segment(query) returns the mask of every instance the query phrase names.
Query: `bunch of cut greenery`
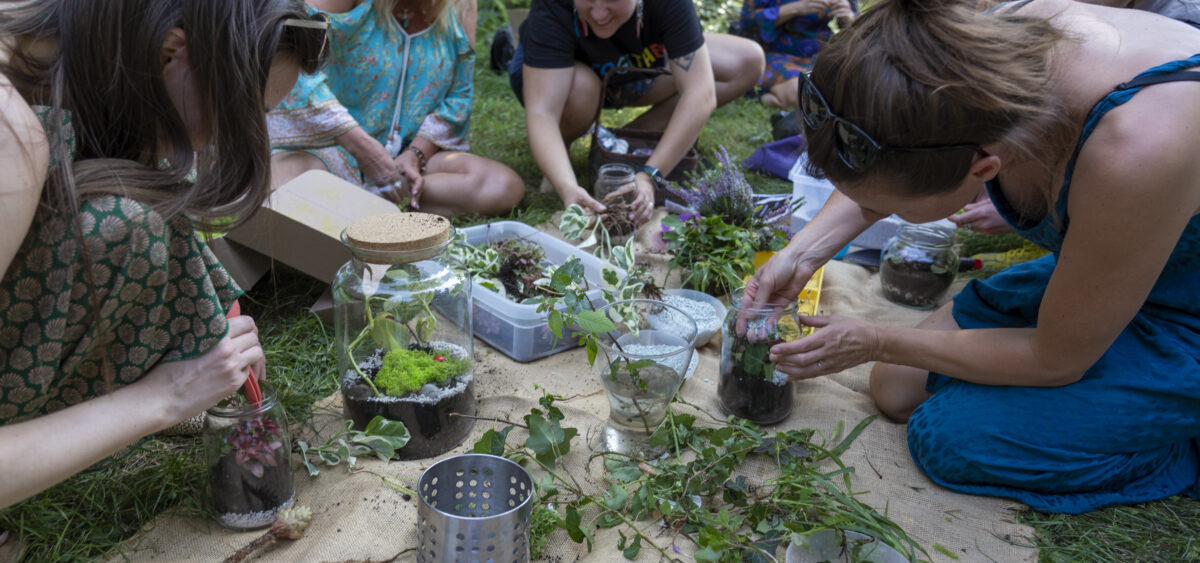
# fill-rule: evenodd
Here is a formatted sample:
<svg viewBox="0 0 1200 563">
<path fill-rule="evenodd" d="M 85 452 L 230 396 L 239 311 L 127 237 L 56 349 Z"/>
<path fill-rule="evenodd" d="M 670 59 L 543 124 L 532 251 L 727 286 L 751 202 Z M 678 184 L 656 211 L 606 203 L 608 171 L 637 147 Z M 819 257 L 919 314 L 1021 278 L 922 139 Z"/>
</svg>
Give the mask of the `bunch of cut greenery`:
<svg viewBox="0 0 1200 563">
<path fill-rule="evenodd" d="M 563 426 L 564 415 L 554 404 L 560 397 L 546 393 L 524 419 L 529 435 L 524 444 L 509 444 L 508 435 L 517 424 L 487 431 L 474 446 L 474 452 L 501 456 L 539 469 L 531 541 L 534 560 L 547 543 L 544 535 L 559 527 L 574 541 L 593 548 L 597 528 L 619 528 L 617 547 L 627 559 L 635 559 L 642 549 L 652 549 L 668 560 L 676 560 L 683 551 L 681 544 L 692 549 L 696 562 L 777 562 L 777 553 L 789 538 L 811 534 L 819 530 L 854 531 L 871 535 L 915 560 L 918 553 L 929 556 L 900 526 L 855 498 L 849 477 L 855 468 L 846 466 L 839 457 L 875 417 L 866 418 L 842 438 L 840 424 L 829 439 L 812 430 L 797 430 L 768 434 L 746 420 L 723 421 L 686 402 L 680 401 L 722 425 L 702 426 L 695 415 L 670 412 L 664 424 L 650 437 L 651 443 L 669 451 L 663 458 L 641 459 L 602 453 L 609 486 L 601 494 L 585 487 L 560 461 L 568 454 L 577 429 Z M 749 482 L 744 464 L 754 456 L 771 464 L 771 475 L 758 483 Z M 645 521 L 656 521 L 672 533 L 647 534 Z"/>
<path fill-rule="evenodd" d="M 716 295 L 724 294 L 741 285 L 743 277 L 752 271 L 754 254 L 759 251 L 777 251 L 787 243 L 787 232 L 775 226 L 781 218 L 789 216 L 803 202 L 790 200 L 786 203 L 756 203 L 754 193 L 739 165 L 722 146 L 716 153 L 716 164 L 691 176 L 686 187 L 671 183 L 666 189 L 696 213 L 668 217 L 663 220 L 665 230 L 663 237 L 671 254 L 670 267 L 684 269 L 689 273 L 684 279 L 684 285 Z"/>
</svg>

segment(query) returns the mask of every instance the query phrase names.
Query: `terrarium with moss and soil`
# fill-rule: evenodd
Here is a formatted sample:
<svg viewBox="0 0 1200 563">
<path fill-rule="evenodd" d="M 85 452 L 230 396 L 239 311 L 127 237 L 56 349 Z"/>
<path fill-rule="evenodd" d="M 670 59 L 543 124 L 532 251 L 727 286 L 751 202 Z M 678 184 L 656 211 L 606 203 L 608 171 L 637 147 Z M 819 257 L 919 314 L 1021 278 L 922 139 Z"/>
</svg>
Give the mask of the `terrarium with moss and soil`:
<svg viewBox="0 0 1200 563">
<path fill-rule="evenodd" d="M 474 392 L 471 280 L 445 251 L 452 239 L 452 228 L 444 217 L 421 213 L 400 213 L 370 217 L 348 227 L 341 237 L 352 253 L 352 259 L 339 270 L 333 283 L 335 328 L 344 412 L 356 430 L 364 430 L 375 415 L 405 424 L 411 436 L 407 444 L 395 452 L 400 460 L 435 456 L 454 447 L 468 435 L 475 419 Z"/>
</svg>

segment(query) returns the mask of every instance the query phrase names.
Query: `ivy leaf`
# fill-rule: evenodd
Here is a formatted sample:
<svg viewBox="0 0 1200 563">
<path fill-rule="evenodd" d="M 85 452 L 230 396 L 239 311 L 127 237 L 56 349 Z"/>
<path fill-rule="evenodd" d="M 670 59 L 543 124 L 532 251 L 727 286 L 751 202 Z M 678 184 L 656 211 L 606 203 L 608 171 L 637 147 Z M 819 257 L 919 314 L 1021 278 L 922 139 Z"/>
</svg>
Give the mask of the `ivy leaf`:
<svg viewBox="0 0 1200 563">
<path fill-rule="evenodd" d="M 584 539 L 584 533 L 580 526 L 582 518 L 576 507 L 572 505 L 568 505 L 566 511 L 566 516 L 564 524 L 567 532 L 572 541 L 580 544 Z"/>
<path fill-rule="evenodd" d="M 636 558 L 641 548 L 641 535 L 635 535 L 632 542 L 622 550 L 622 554 L 626 559 L 631 560 Z"/>
<path fill-rule="evenodd" d="M 624 487 L 619 484 L 613 483 L 603 497 L 603 502 L 606 507 L 612 510 L 617 511 L 621 510 L 628 498 L 628 493 Z"/>
<path fill-rule="evenodd" d="M 354 436 L 351 441 L 365 446 L 365 451 L 359 451 L 362 453 L 372 453 L 382 461 L 388 461 L 395 456 L 395 449 L 390 441 L 383 436 L 364 435 Z"/>
<path fill-rule="evenodd" d="M 570 445 L 569 441 L 578 433 L 575 428 L 564 429 L 556 422 L 547 420 L 539 414 L 531 414 L 523 417 L 529 428 L 529 434 L 525 446 L 535 453 L 535 458 L 544 465 L 550 468 L 554 467 L 557 459 L 568 453 Z"/>
<path fill-rule="evenodd" d="M 326 464 L 330 466 L 336 466 L 341 462 L 341 458 L 333 453 L 327 452 L 319 452 L 319 455 Z"/>
<path fill-rule="evenodd" d="M 636 463 L 624 460 L 615 456 L 607 456 L 604 463 L 606 468 L 612 477 L 621 483 L 628 484 L 638 479 L 643 473 Z"/>
<path fill-rule="evenodd" d="M 310 446 L 305 440 L 297 440 L 297 444 L 301 451 L 301 458 L 309 473 L 311 478 L 318 476 L 320 472 L 318 468 L 310 462 L 307 454 Z"/>
<path fill-rule="evenodd" d="M 499 431 L 492 429 L 487 430 L 475 444 L 473 450 L 474 453 L 488 454 L 498 456 L 504 456 L 507 436 L 514 427 L 510 425 Z"/>
<path fill-rule="evenodd" d="M 370 436 L 381 438 L 387 440 L 392 447 L 397 450 L 405 446 L 408 442 L 410 438 L 410 434 L 403 422 L 387 419 L 381 416 L 375 416 L 367 425 L 363 433 Z"/>
<path fill-rule="evenodd" d="M 615 326 L 613 322 L 602 313 L 598 311 L 591 311 L 589 310 L 578 313 L 575 318 L 575 323 L 583 330 L 595 334 L 603 334 L 615 330 Z"/>
</svg>

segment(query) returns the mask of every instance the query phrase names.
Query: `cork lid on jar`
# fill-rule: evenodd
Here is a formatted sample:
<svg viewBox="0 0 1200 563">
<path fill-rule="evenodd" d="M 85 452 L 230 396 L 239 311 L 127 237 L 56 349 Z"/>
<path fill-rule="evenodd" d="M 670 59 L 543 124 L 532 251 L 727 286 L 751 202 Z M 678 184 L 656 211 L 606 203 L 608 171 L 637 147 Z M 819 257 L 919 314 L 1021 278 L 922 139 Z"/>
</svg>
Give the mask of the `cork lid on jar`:
<svg viewBox="0 0 1200 563">
<path fill-rule="evenodd" d="M 354 249 L 364 251 L 379 260 L 384 259 L 390 263 L 407 263 L 422 260 L 439 254 L 446 242 L 450 239 L 452 229 L 449 220 L 439 215 L 417 212 L 406 212 L 377 215 L 359 220 L 347 227 L 343 235 L 344 241 Z"/>
</svg>

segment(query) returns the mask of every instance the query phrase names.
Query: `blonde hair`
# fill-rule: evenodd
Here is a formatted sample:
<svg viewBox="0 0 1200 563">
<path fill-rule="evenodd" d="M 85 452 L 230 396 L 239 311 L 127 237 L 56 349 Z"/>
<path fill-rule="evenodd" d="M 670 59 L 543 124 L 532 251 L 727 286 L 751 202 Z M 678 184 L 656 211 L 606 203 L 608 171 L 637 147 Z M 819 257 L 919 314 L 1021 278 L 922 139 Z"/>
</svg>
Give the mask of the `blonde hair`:
<svg viewBox="0 0 1200 563">
<path fill-rule="evenodd" d="M 860 127 L 882 144 L 901 146 L 1002 143 L 1013 148 L 1019 159 L 1030 159 L 1051 168 L 1062 154 L 1043 149 L 1070 138 L 1076 126 L 1068 122 L 1052 86 L 1051 53 L 1057 44 L 1069 38 L 1046 18 L 1010 13 L 985 13 L 974 10 L 974 3 L 960 0 L 881 0 L 823 46 L 810 77 L 834 111 Z M 970 148 L 918 153 L 885 150 L 867 171 L 853 171 L 842 163 L 836 153 L 833 126 L 807 132 L 811 172 L 839 182 L 855 183 L 881 174 L 897 180 L 909 195 L 930 195 L 954 188 L 965 178 L 975 153 Z"/>
<path fill-rule="evenodd" d="M 371 7 L 378 21 L 383 22 L 388 31 L 396 31 L 400 28 L 393 14 L 398 0 L 375 0 Z M 433 24 L 443 29 L 450 25 L 450 18 L 445 16 L 452 11 L 456 13 L 462 0 L 426 0 L 435 6 Z"/>
</svg>

